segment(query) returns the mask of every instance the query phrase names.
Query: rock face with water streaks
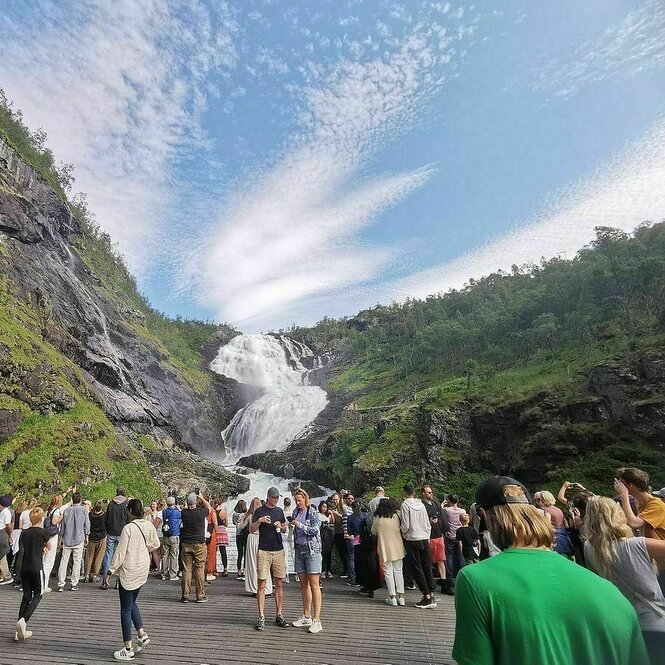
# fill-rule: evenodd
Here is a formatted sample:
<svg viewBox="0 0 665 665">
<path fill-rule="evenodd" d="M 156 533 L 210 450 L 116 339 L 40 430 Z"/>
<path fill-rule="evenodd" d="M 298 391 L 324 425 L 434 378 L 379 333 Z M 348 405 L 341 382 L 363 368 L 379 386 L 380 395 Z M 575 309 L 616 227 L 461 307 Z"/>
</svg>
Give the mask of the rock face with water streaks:
<svg viewBox="0 0 665 665">
<path fill-rule="evenodd" d="M 86 391 L 98 403 L 119 432 L 131 439 L 143 435 L 174 440 L 173 469 L 180 464 L 178 451 L 219 452 L 221 431 L 245 402 L 234 381 L 209 373 L 204 385 L 195 386 L 185 379 L 159 341 L 151 338 L 143 324 L 141 312 L 130 310 L 117 296 L 117 284 L 107 283 L 82 257 L 77 248 L 83 232 L 70 210 L 45 182 L 0 135 L 0 276 L 7 294 L 4 305 L 24 308 L 42 330 L 35 331 L 59 353 L 80 368 Z M 45 358 L 42 366 L 28 372 L 12 355 L 11 343 L 0 350 L 0 375 L 0 391 L 43 413 L 69 408 L 66 395 L 51 394 L 46 404 L 35 404 L 35 394 L 45 396 L 38 383 L 48 381 L 49 359 Z M 246 489 L 247 481 L 218 467 L 213 471 L 207 462 L 201 465 L 200 485 L 205 486 L 205 477 L 214 477 L 215 486 L 226 493 Z M 8 438 L 17 430 L 20 410 L 2 411 L 0 437 Z M 166 452 L 157 467 L 163 470 L 170 467 Z M 189 459 L 189 474 L 196 477 L 195 456 Z"/>
</svg>

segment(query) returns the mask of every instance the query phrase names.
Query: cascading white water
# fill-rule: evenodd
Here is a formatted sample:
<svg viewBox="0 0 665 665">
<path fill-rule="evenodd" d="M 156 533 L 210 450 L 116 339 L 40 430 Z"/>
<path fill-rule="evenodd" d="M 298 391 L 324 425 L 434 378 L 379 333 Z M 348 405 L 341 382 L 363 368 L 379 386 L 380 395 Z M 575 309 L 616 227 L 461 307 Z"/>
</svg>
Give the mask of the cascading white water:
<svg viewBox="0 0 665 665">
<path fill-rule="evenodd" d="M 260 396 L 237 413 L 222 434 L 228 461 L 235 461 L 244 455 L 275 449 L 281 450 L 299 436 L 304 434 L 307 428 L 327 404 L 327 395 L 320 387 L 307 385 L 308 371 L 300 361 L 307 356 L 314 360 L 312 351 L 307 347 L 287 337 L 255 334 L 237 336 L 219 350 L 217 357 L 210 365 L 213 371 L 243 383 L 264 388 Z"/>
</svg>

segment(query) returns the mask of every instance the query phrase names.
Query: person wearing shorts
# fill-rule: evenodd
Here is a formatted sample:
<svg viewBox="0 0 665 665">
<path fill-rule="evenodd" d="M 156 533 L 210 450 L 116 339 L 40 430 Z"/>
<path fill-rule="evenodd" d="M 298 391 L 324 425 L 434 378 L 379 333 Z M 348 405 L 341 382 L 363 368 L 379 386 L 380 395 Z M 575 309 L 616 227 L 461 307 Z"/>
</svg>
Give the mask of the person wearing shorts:
<svg viewBox="0 0 665 665">
<path fill-rule="evenodd" d="M 295 570 L 299 577 L 303 606 L 303 615 L 292 624 L 297 627 L 307 627 L 309 632 L 315 634 L 322 631 L 320 616 L 322 598 L 319 582 L 322 569 L 322 553 L 320 533 L 320 518 L 317 510 L 310 505 L 310 499 L 308 493 L 300 487 L 293 492 L 296 505 L 292 518 L 288 521 L 293 533 L 295 560 Z"/>
<path fill-rule="evenodd" d="M 430 485 L 424 484 L 421 489 L 423 502 L 427 511 L 431 526 L 431 531 L 429 543 L 431 563 L 437 565 L 440 579 L 439 583 L 443 593 L 449 593 L 451 588 L 447 580 L 445 563 L 446 557 L 443 533 L 443 519 L 441 505 L 437 498 L 433 495 L 433 491 Z"/>
<path fill-rule="evenodd" d="M 258 583 L 256 595 L 259 615 L 256 626 L 256 630 L 265 630 L 265 592 L 267 580 L 271 573 L 274 581 L 276 612 L 275 624 L 280 627 L 287 627 L 288 623 L 284 619 L 282 614 L 283 598 L 283 581 L 286 576 L 286 565 L 285 554 L 282 541 L 282 533 L 287 532 L 287 523 L 283 510 L 277 506 L 280 495 L 278 487 L 270 487 L 267 493 L 266 504 L 255 510 L 250 528 L 251 533 L 259 532 L 259 543 L 257 559 L 257 573 Z"/>
</svg>

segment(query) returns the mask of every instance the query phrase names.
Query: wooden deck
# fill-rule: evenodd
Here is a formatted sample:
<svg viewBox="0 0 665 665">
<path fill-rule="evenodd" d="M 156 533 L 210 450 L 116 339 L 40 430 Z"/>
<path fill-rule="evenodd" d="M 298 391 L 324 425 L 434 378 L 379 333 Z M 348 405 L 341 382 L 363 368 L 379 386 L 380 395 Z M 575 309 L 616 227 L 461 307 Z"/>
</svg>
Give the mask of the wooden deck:
<svg viewBox="0 0 665 665">
<path fill-rule="evenodd" d="M 208 604 L 180 604 L 180 584 L 151 578 L 139 595 L 139 607 L 152 643 L 134 661 L 140 663 L 171 663 L 202 664 L 233 663 L 308 665 L 352 665 L 445 664 L 454 662 L 450 658 L 454 632 L 453 598 L 437 595 L 438 607 L 432 610 L 420 610 L 411 606 L 421 597 L 417 591 L 407 591 L 407 607 L 391 607 L 384 604 L 385 589 L 377 591 L 375 599 L 370 599 L 349 588 L 340 579 L 325 580 L 322 619 L 324 631 L 313 636 L 304 628 L 281 629 L 274 625 L 274 600 L 269 598 L 266 605 L 266 630 L 261 633 L 254 629 L 257 613 L 255 598 L 245 594 L 243 583 L 230 576 L 218 579 L 207 587 Z M 10 586 L 0 587 L 4 637 L 0 637 L 0 663 L 41 663 L 90 665 L 114 661 L 112 653 L 122 647 L 117 590 L 102 591 L 95 584 L 81 584 L 77 592 L 46 594 L 28 626 L 35 634 L 28 641 L 16 643 L 13 639 L 21 593 Z M 292 581 L 286 588 L 284 614 L 287 621 L 294 621 L 301 613 L 299 586 Z"/>
</svg>

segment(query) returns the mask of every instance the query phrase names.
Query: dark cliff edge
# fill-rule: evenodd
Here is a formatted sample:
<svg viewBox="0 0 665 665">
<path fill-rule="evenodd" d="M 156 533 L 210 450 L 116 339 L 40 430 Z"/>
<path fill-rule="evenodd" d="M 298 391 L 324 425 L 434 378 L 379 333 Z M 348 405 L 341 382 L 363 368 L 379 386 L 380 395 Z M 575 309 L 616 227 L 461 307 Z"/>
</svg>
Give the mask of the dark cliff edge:
<svg viewBox="0 0 665 665">
<path fill-rule="evenodd" d="M 197 484 L 218 495 L 246 491 L 249 481 L 198 455 L 216 456 L 221 450 L 220 432 L 249 398 L 234 381 L 217 376 L 206 368 L 208 356 L 235 333 L 229 327 L 208 325 L 206 348 L 201 350 L 199 367 L 188 367 L 171 353 L 142 311 L 138 294 L 128 296 L 99 266 L 113 263 L 115 257 L 105 255 L 90 230 L 76 220 L 67 204 L 0 134 L 0 485 L 16 492 L 37 494 L 64 488 L 75 480 L 94 495 L 107 495 L 119 483 L 138 496 L 169 487 L 184 491 Z M 187 322 L 180 322 L 172 334 L 187 330 Z M 162 318 L 159 324 L 166 328 L 171 322 Z"/>
</svg>

